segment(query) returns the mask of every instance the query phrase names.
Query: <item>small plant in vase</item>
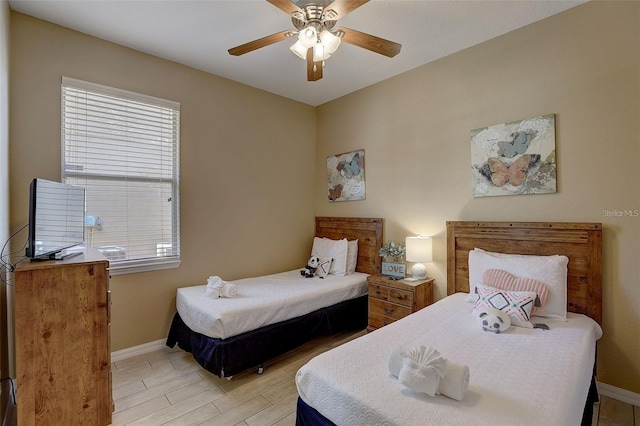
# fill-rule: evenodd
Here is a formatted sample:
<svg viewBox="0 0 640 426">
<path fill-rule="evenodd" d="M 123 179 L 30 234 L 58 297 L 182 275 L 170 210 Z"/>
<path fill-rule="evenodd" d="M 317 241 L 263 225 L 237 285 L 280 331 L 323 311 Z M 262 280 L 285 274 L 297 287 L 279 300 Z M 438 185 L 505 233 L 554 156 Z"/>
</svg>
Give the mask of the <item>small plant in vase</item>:
<svg viewBox="0 0 640 426">
<path fill-rule="evenodd" d="M 404 259 L 406 249 L 404 243 L 396 244 L 393 242 L 389 241 L 384 245 L 382 246 L 379 252 L 379 256 L 386 258 L 395 262 L 402 262 Z"/>
<path fill-rule="evenodd" d="M 406 250 L 404 243 L 397 244 L 388 240 L 388 242 L 380 248 L 379 255 L 385 259 L 382 263 L 382 274 L 391 276 L 393 277 L 402 278 L 406 276 L 406 265 L 403 263 Z"/>
</svg>

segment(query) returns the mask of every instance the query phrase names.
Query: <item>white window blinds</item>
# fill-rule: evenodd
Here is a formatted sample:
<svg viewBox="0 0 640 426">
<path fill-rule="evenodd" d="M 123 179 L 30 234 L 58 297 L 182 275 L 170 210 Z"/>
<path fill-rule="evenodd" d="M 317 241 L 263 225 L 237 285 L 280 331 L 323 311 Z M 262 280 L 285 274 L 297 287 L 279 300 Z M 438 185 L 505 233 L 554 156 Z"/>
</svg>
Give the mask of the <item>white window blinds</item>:
<svg viewBox="0 0 640 426">
<path fill-rule="evenodd" d="M 98 248 L 111 262 L 111 272 L 137 272 L 178 266 L 180 256 L 179 211 L 179 157 L 180 105 L 178 103 L 64 77 L 62 81 L 62 182 L 86 188 L 86 203 L 85 244 Z"/>
</svg>

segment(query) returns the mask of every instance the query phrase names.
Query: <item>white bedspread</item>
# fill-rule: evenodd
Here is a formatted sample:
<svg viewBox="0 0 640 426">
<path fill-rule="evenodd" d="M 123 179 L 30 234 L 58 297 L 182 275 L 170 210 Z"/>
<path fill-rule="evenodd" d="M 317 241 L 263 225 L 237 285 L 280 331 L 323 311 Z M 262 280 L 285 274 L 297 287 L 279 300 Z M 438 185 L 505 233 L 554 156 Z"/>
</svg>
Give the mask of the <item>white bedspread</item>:
<svg viewBox="0 0 640 426">
<path fill-rule="evenodd" d="M 601 337 L 602 331 L 597 323 L 584 315 L 569 314 L 567 322 L 534 317 L 534 323 L 545 322 L 550 326 L 550 331 L 513 327 L 504 333 L 498 334 L 482 331 L 471 312 L 474 305 L 464 302 L 465 294 L 459 293 L 448 297 L 425 309 L 314 358 L 297 372 L 296 381 L 301 399 L 338 425 L 432 425 L 455 424 L 478 425 L 580 425 L 592 373 L 595 353 L 595 341 Z M 439 350 L 443 357 L 470 366 L 470 385 L 465 399 L 459 402 L 441 395 L 434 397 L 412 391 L 401 384 L 388 371 L 389 354 L 398 344 L 409 348 L 421 345 L 430 346 Z"/>
<path fill-rule="evenodd" d="M 356 272 L 346 276 L 329 275 L 324 278 L 303 278 L 298 270 L 276 274 L 230 281 L 237 286 L 237 296 L 232 298 L 211 298 L 204 295 L 206 285 L 186 287 L 177 289 L 176 305 L 178 313 L 186 325 L 192 330 L 213 338 L 227 338 L 268 325 L 303 315 L 331 305 L 367 294 L 366 274 Z"/>
</svg>

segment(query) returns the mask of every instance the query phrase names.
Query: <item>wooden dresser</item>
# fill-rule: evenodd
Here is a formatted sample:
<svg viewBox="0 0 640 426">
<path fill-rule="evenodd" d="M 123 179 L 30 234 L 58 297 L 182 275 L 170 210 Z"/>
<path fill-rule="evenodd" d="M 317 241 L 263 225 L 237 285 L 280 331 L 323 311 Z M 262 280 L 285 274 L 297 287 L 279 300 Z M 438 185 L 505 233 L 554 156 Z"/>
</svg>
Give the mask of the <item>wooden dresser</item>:
<svg viewBox="0 0 640 426">
<path fill-rule="evenodd" d="M 17 397 L 17 417 L 18 425 L 48 424 L 53 425 L 107 425 L 112 421 L 113 404 L 111 390 L 110 335 L 110 303 L 108 261 L 97 250 L 89 249 L 81 254 L 64 260 L 36 261 L 22 264 L 15 270 L 15 334 Z"/>
<path fill-rule="evenodd" d="M 369 293 L 368 314 L 368 331 L 372 331 L 404 317 L 433 303 L 433 295 L 434 279 L 430 278 L 414 282 L 408 282 L 404 280 L 391 280 L 389 277 L 379 274 L 368 276 L 368 289 Z"/>
</svg>

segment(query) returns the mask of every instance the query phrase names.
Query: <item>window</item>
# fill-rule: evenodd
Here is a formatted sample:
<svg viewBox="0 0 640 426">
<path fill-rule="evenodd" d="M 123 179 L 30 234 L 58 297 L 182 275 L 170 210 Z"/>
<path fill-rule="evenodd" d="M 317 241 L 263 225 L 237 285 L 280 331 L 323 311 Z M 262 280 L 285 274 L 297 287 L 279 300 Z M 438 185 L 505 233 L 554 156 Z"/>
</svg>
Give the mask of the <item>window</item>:
<svg viewBox="0 0 640 426">
<path fill-rule="evenodd" d="M 110 260 L 111 275 L 177 267 L 180 262 L 179 211 L 179 159 L 180 107 L 178 103 L 64 77 L 62 83 L 62 182 L 86 188 L 85 244 L 97 248 Z"/>
</svg>

